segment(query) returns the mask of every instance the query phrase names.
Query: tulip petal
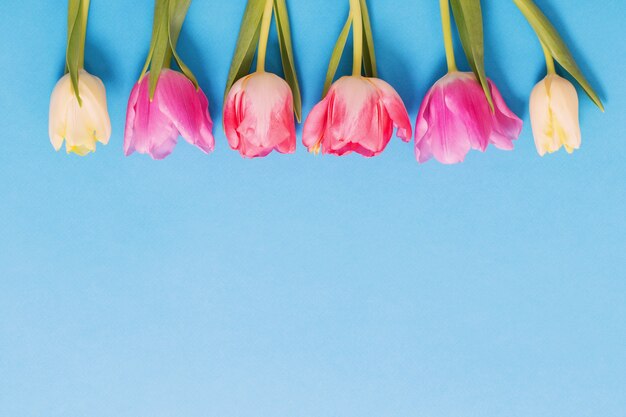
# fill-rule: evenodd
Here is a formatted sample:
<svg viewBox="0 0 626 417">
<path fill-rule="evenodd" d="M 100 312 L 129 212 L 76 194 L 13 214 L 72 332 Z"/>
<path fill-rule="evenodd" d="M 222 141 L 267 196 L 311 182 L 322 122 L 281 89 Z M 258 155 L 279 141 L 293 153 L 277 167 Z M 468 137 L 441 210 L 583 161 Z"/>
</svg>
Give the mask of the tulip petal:
<svg viewBox="0 0 626 417">
<path fill-rule="evenodd" d="M 227 96 L 224 112 L 224 122 L 226 134 L 231 148 L 239 151 L 241 155 L 248 158 L 263 157 L 275 150 L 282 153 L 291 153 L 295 152 L 296 139 L 292 92 L 288 84 L 282 79 L 274 74 L 268 73 L 255 73 L 236 82 Z"/>
<path fill-rule="evenodd" d="M 393 133 L 394 123 L 398 128 L 398 136 L 405 140 L 410 139 L 412 131 L 408 115 L 400 98 L 390 85 L 378 79 L 353 76 L 345 76 L 336 81 L 331 87 L 326 97 L 314 107 L 305 122 L 303 133 L 303 143 L 312 152 L 319 152 L 340 156 L 354 152 L 370 157 L 380 154 L 386 147 Z"/>
<path fill-rule="evenodd" d="M 578 123 L 578 100 L 575 88 L 566 80 L 554 74 L 546 77 L 533 88 L 530 100 L 530 115 L 534 138 L 537 150 L 541 156 L 558 151 L 562 145 L 566 145 L 566 151 L 571 152 L 580 146 L 580 129 Z"/>
<path fill-rule="evenodd" d="M 323 100 L 316 104 L 310 112 L 305 121 L 303 129 L 302 139 L 304 146 L 306 146 L 310 152 L 315 151 L 322 141 L 325 133 L 327 122 L 329 102 L 332 102 L 334 96 L 329 94 Z"/>
<path fill-rule="evenodd" d="M 427 93 L 423 100 L 419 110 L 416 123 L 415 138 L 415 155 L 419 163 L 423 163 L 429 160 L 432 156 L 432 151 L 430 147 L 430 141 L 426 137 L 429 129 L 430 107 L 431 100 L 434 90 L 433 86 Z"/>
<path fill-rule="evenodd" d="M 383 80 L 375 78 L 367 78 L 378 90 L 380 94 L 382 102 L 389 116 L 397 129 L 396 135 L 406 142 L 410 141 L 412 137 L 412 128 L 409 116 L 405 106 L 400 96 L 393 87 Z"/>
<path fill-rule="evenodd" d="M 514 148 L 513 141 L 518 139 L 522 131 L 523 123 L 521 119 L 510 110 L 499 91 L 493 82 L 489 80 L 494 105 L 493 124 L 493 129 L 489 141 L 496 147 L 503 150 L 511 150 Z"/>
<path fill-rule="evenodd" d="M 243 98 L 242 92 L 246 81 L 250 76 L 246 76 L 238 80 L 231 88 L 224 105 L 224 109 L 223 120 L 226 137 L 232 149 L 238 149 L 240 140 L 237 131 L 237 127 L 241 121 L 241 102 Z"/>
<path fill-rule="evenodd" d="M 208 153 L 213 151 L 215 142 L 212 133 L 212 122 L 208 110 L 208 101 L 201 89 L 197 90 L 191 81 L 184 74 L 170 70 L 163 70 L 159 79 L 154 101 L 158 103 L 158 108 L 163 115 L 167 117 L 186 141 L 200 148 L 203 152 Z"/>
<path fill-rule="evenodd" d="M 96 141 L 107 143 L 111 133 L 111 127 L 106 104 L 106 92 L 104 86 L 99 78 L 81 70 L 79 74 L 78 85 L 82 101 L 82 106 L 78 103 L 71 84 L 70 76 L 66 75 L 59 80 L 51 95 L 49 121 L 49 134 L 52 145 L 58 151 L 65 140 L 67 153 L 72 152 L 82 156 L 96 150 Z"/>
<path fill-rule="evenodd" d="M 151 103 L 149 96 L 149 77 L 146 76 L 136 85 L 131 93 L 127 115 L 127 123 L 125 132 L 124 149 L 127 156 L 136 151 L 143 154 L 148 154 L 154 159 L 163 159 L 172 152 L 177 140 L 179 132 L 169 118 L 160 111 L 159 97 L 156 93 Z"/>
<path fill-rule="evenodd" d="M 578 96 L 575 87 L 567 80 L 558 76 L 551 76 L 551 81 L 549 85 L 550 107 L 553 118 L 553 124 L 555 128 L 555 136 L 566 149 L 568 153 L 572 153 L 574 149 L 579 149 L 581 144 L 581 136 L 578 111 Z"/>
<path fill-rule="evenodd" d="M 475 78 L 474 74 L 468 73 L 454 73 L 445 77 L 453 80 L 447 83 L 443 80 L 446 107 L 450 110 L 453 118 L 465 128 L 466 132 L 465 134 L 470 144 L 472 149 L 479 150 L 484 152 L 489 144 L 489 138 L 492 128 L 491 124 L 492 120 L 492 116 L 489 104 L 484 94 L 482 87 Z"/>
<path fill-rule="evenodd" d="M 95 139 L 103 144 L 108 144 L 111 134 L 111 124 L 107 109 L 106 94 L 106 90 L 104 84 L 98 77 L 90 75 L 85 70 L 80 70 L 79 77 L 79 89 L 85 111 L 89 114 L 93 127 Z"/>
<path fill-rule="evenodd" d="M 435 84 L 427 94 L 420 108 L 416 124 L 415 149 L 416 158 L 421 164 L 433 156 L 440 162 L 448 164 L 462 162 L 471 148 L 485 151 L 490 142 L 500 149 L 513 149 L 512 140 L 516 140 L 521 131 L 522 121 L 510 111 L 494 84 L 490 81 L 495 110 L 493 115 L 484 94 L 482 88 L 472 73 L 453 72 L 446 75 Z"/>
<path fill-rule="evenodd" d="M 49 111 L 49 137 L 54 148 L 57 152 L 62 146 L 66 135 L 67 113 L 67 109 L 73 95 L 71 89 L 69 74 L 65 74 L 56 84 L 51 95 Z"/>
<path fill-rule="evenodd" d="M 429 131 L 430 135 L 427 139 L 430 143 L 430 147 L 434 156 L 440 163 L 451 164 L 462 162 L 471 148 L 471 143 L 467 133 L 467 129 L 463 122 L 463 120 L 450 110 L 446 103 L 446 90 L 443 88 L 437 88 L 431 99 L 431 106 L 436 111 L 430 112 L 432 129 Z"/>
</svg>

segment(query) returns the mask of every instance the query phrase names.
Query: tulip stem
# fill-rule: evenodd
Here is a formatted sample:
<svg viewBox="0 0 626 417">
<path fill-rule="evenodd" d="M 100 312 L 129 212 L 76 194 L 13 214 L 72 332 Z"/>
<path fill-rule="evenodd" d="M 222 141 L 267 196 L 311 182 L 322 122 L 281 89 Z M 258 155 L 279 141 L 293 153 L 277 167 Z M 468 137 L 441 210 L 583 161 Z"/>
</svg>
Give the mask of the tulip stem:
<svg viewBox="0 0 626 417">
<path fill-rule="evenodd" d="M 454 48 L 450 13 L 449 0 L 440 0 L 440 5 L 442 24 L 447 64 L 448 68 L 448 72 L 453 72 L 457 71 L 456 61 L 454 54 Z"/>
<path fill-rule="evenodd" d="M 350 13 L 353 18 L 353 76 L 361 76 L 362 72 L 363 48 L 363 21 L 360 0 L 350 0 Z"/>
<path fill-rule="evenodd" d="M 258 49 L 257 62 L 257 72 L 264 73 L 269 34 L 271 25 L 271 21 L 273 10 L 274 0 L 265 0 L 265 7 L 263 15 L 260 33 L 260 41 Z"/>
<path fill-rule="evenodd" d="M 548 74 L 555 74 L 556 72 L 555 66 L 554 59 L 550 51 L 546 45 L 542 42 L 541 41 L 541 45 L 545 56 L 547 70 Z"/>
<path fill-rule="evenodd" d="M 84 69 L 84 53 L 86 40 L 86 36 L 88 16 L 90 4 L 90 0 L 83 0 L 82 13 L 82 19 L 81 23 L 82 23 L 81 31 L 80 48 L 81 51 L 79 61 L 79 69 Z"/>
</svg>

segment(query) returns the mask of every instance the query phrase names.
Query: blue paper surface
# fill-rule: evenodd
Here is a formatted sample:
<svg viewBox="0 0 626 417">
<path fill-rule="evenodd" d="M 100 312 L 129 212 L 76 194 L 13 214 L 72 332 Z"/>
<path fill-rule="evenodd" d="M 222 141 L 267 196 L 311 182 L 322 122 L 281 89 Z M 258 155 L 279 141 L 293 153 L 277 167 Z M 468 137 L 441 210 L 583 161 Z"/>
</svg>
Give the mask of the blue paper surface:
<svg viewBox="0 0 626 417">
<path fill-rule="evenodd" d="M 299 416 L 618 417 L 626 414 L 626 225 L 625 100 L 624 1 L 537 0 L 555 23 L 607 106 L 604 115 L 581 93 L 582 150 L 539 158 L 532 139 L 527 107 L 530 90 L 545 73 L 542 51 L 531 29 L 511 1 L 484 0 L 487 71 L 526 126 L 514 152 L 472 152 L 463 165 L 416 164 L 412 146 L 394 138 L 381 157 L 314 157 L 299 144 L 297 154 L 248 161 L 229 149 L 221 127 L 221 98 L 245 2 L 194 0 L 180 40 L 179 51 L 209 97 L 217 144 L 215 152 L 208 156 L 181 140 L 172 155 L 160 163 L 141 155 L 123 157 L 122 144 L 127 99 L 148 51 L 152 20 L 152 1 L 92 1 L 85 66 L 106 83 L 113 133 L 110 144 L 85 158 L 54 152 L 47 137 L 49 95 L 63 70 L 66 29 L 66 2 L 59 0 L 0 2 L 0 122 L 3 132 L 0 148 L 0 416 L 31 417 Z M 438 1 L 369 0 L 380 75 L 400 92 L 414 121 L 423 94 L 445 71 Z M 330 52 L 347 14 L 348 0 L 288 0 L 305 115 L 320 97 Z M 270 42 L 270 69 L 280 69 L 275 36 Z"/>
</svg>

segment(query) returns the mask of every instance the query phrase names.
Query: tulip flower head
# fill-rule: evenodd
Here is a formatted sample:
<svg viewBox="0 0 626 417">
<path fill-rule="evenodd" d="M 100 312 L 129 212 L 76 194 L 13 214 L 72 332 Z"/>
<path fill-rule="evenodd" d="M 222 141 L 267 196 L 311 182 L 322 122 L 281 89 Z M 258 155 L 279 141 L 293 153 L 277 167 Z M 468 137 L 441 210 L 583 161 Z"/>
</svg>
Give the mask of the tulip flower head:
<svg viewBox="0 0 626 417">
<path fill-rule="evenodd" d="M 274 150 L 283 153 L 295 153 L 296 142 L 295 124 L 293 110 L 293 98 L 291 88 L 283 79 L 273 74 L 265 72 L 256 72 L 238 80 L 232 87 L 226 99 L 224 111 L 224 126 L 226 135 L 231 148 L 239 151 L 241 155 L 247 158 L 264 157 Z"/>
<path fill-rule="evenodd" d="M 513 149 L 513 140 L 518 138 L 522 128 L 522 122 L 507 106 L 492 80 L 488 80 L 494 107 L 493 113 L 480 84 L 473 73 L 453 71 L 437 81 L 427 94 L 421 106 L 417 119 L 415 142 L 415 151 L 417 160 L 422 163 L 434 156 L 440 163 L 451 164 L 462 162 L 470 149 L 485 151 L 490 143 L 500 149 L 509 150 Z"/>
<path fill-rule="evenodd" d="M 111 134 L 111 126 L 107 108 L 105 87 L 99 78 L 92 75 L 81 69 L 78 73 L 78 88 L 81 102 L 77 97 L 73 88 L 69 73 L 63 76 L 56 85 L 51 95 L 49 115 L 49 134 L 52 145 L 58 152 L 65 141 L 66 153 L 73 153 L 83 156 L 91 152 L 95 152 L 97 141 L 107 145 Z"/>
<path fill-rule="evenodd" d="M 162 69 L 152 100 L 150 98 L 150 78 L 148 73 L 135 85 L 131 93 L 127 110 L 126 127 L 124 137 L 124 151 L 127 156 L 135 152 L 148 154 L 154 159 L 163 159 L 172 152 L 177 142 L 178 136 L 182 136 L 186 141 L 196 146 L 206 153 L 210 153 L 214 148 L 214 139 L 212 133 L 213 124 L 208 111 L 208 101 L 204 93 L 191 82 L 184 74 L 168 69 Z"/>
<path fill-rule="evenodd" d="M 552 153 L 557 151 L 563 146 L 568 153 L 572 153 L 575 149 L 579 149 L 581 144 L 581 135 L 578 112 L 578 97 L 575 87 L 567 80 L 555 74 L 550 74 L 534 87 L 530 99 L 530 116 L 534 139 L 538 153 L 543 156 L 547 153 Z"/>
<path fill-rule="evenodd" d="M 51 95 L 49 111 L 49 137 L 54 148 L 58 151 L 65 144 L 67 153 L 73 153 L 83 156 L 95 151 L 97 141 L 107 145 L 111 134 L 111 126 L 107 108 L 105 87 L 99 78 L 88 73 L 84 70 L 85 46 L 90 0 L 68 0 L 68 29 L 66 49 L 66 73 L 57 83 Z"/>
<path fill-rule="evenodd" d="M 310 152 L 336 155 L 340 156 L 353 152 L 369 157 L 377 156 L 385 149 L 393 133 L 394 126 L 397 127 L 397 136 L 406 142 L 411 139 L 412 131 L 410 120 L 406 109 L 399 95 L 390 85 L 380 79 L 357 76 L 344 76 L 335 82 L 324 99 L 313 108 L 304 125 L 303 142 Z"/>
<path fill-rule="evenodd" d="M 547 76 L 535 86 L 531 93 L 529 106 L 532 129 L 537 151 L 542 157 L 547 153 L 553 153 L 564 147 L 569 154 L 581 147 L 581 132 L 579 120 L 579 104 L 577 91 L 571 82 L 557 75 L 556 61 L 560 64 L 562 70 L 569 73 L 601 111 L 604 111 L 604 104 L 578 65 L 566 44 L 548 18 L 532 0 L 513 0 L 535 32 L 541 45 L 545 57 Z"/>
<path fill-rule="evenodd" d="M 401 98 L 392 86 L 377 77 L 377 71 L 372 29 L 366 0 L 349 0 L 350 10 L 348 20 L 340 35 L 330 60 L 325 83 L 323 99 L 312 110 L 306 120 L 303 131 L 303 142 L 310 152 L 341 156 L 355 152 L 366 157 L 373 157 L 382 153 L 390 141 L 395 127 L 397 136 L 406 142 L 410 141 L 412 134 L 412 128 L 407 111 Z M 349 29 L 352 29 L 352 75 L 344 76 L 333 83 Z"/>
<path fill-rule="evenodd" d="M 265 157 L 273 151 L 286 154 L 296 152 L 295 116 L 300 122 L 301 100 L 292 47 L 288 12 L 285 1 L 265 0 L 249 0 L 240 30 L 240 40 L 251 30 L 258 30 L 256 70 L 251 75 L 241 70 L 251 71 L 253 56 L 248 53 L 251 44 L 239 42 L 227 81 L 223 115 L 225 133 L 231 148 L 238 151 L 243 158 Z M 286 80 L 266 71 L 265 64 L 271 25 L 273 15 L 275 18 L 276 30 L 281 48 L 281 58 Z M 254 27 L 245 26 L 252 21 L 256 22 Z M 236 58 L 246 56 L 245 63 Z M 253 4 L 263 4 L 263 9 Z"/>
</svg>

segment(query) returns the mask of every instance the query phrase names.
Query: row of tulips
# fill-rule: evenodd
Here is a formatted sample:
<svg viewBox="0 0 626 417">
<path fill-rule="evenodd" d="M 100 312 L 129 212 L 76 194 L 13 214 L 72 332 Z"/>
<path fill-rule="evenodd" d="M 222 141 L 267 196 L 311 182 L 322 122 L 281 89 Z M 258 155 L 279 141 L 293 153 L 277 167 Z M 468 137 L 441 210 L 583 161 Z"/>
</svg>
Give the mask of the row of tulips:
<svg viewBox="0 0 626 417">
<path fill-rule="evenodd" d="M 420 108 L 415 128 L 415 156 L 420 163 L 433 158 L 447 164 L 462 162 L 471 149 L 483 151 L 491 144 L 500 149 L 511 150 L 522 129 L 522 121 L 510 110 L 493 82 L 485 76 L 482 54 L 482 24 L 479 1 L 440 0 L 448 72 L 428 92 Z M 223 118 L 225 133 L 231 148 L 248 158 L 263 157 L 272 152 L 293 153 L 296 148 L 296 119 L 300 120 L 301 105 L 285 0 L 248 0 L 226 90 Z M 387 147 L 395 127 L 397 136 L 408 143 L 413 136 L 412 125 L 402 99 L 392 86 L 377 77 L 371 25 L 365 0 L 350 0 L 350 14 L 331 57 L 323 99 L 312 110 L 304 122 L 302 142 L 310 152 L 339 155 L 355 152 L 367 157 L 377 156 Z M 146 64 L 130 96 L 124 138 L 125 155 L 139 152 L 161 160 L 171 154 L 180 136 L 207 154 L 214 150 L 213 124 L 208 109 L 208 101 L 192 73 L 176 52 L 176 43 L 191 0 L 156 0 L 153 36 Z M 50 138 L 55 149 L 59 150 L 64 142 L 68 153 L 83 155 L 96 151 L 96 142 L 108 143 L 111 133 L 104 86 L 101 80 L 83 70 L 85 38 L 89 0 L 70 0 L 67 58 L 67 74 L 55 85 L 50 104 Z M 534 24 L 545 29 L 546 18 L 530 0 L 515 0 L 537 32 L 545 51 L 548 75 L 531 91 L 530 116 L 537 150 L 542 156 L 564 147 L 569 153 L 580 147 L 581 137 L 578 119 L 578 96 L 573 84 L 556 74 L 554 59 L 571 56 L 549 22 L 547 39 Z M 265 58 L 272 17 L 275 17 L 285 78 L 265 71 Z M 455 63 L 450 4 L 471 67 L 473 72 L 460 72 Z M 333 81 L 351 28 L 353 35 L 353 73 Z M 563 65 L 580 83 L 601 108 L 600 102 L 574 63 L 573 70 Z M 250 73 L 255 50 L 256 70 Z M 173 60 L 181 71 L 170 68 Z"/>
</svg>

